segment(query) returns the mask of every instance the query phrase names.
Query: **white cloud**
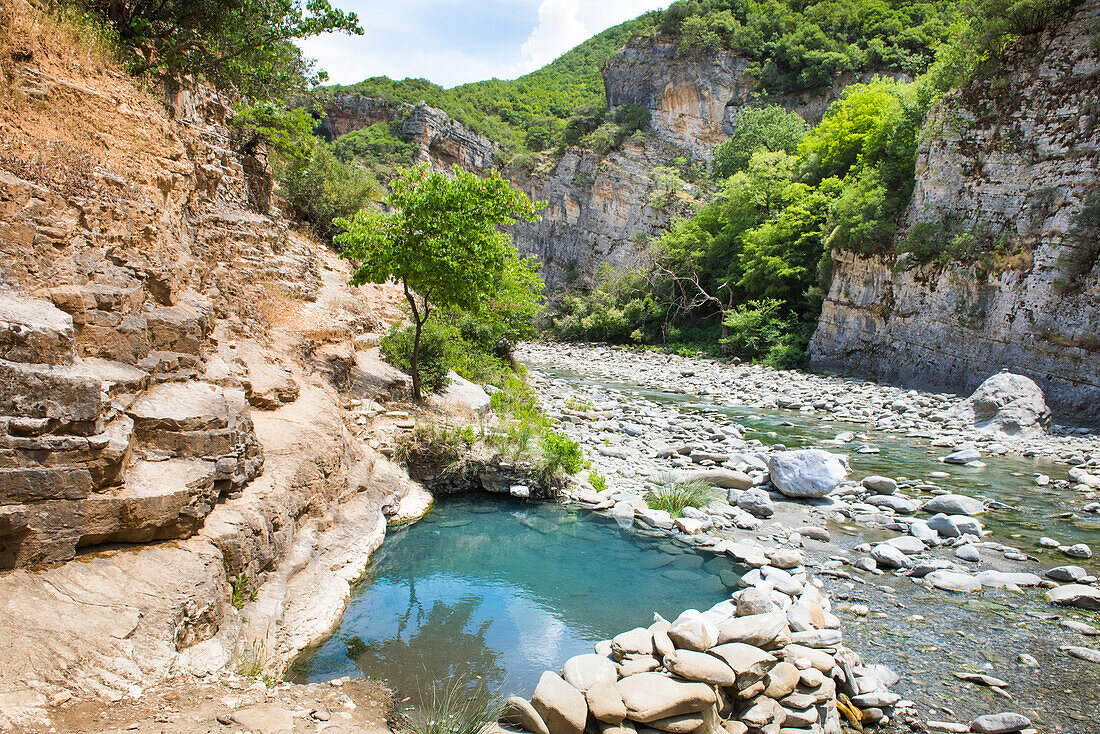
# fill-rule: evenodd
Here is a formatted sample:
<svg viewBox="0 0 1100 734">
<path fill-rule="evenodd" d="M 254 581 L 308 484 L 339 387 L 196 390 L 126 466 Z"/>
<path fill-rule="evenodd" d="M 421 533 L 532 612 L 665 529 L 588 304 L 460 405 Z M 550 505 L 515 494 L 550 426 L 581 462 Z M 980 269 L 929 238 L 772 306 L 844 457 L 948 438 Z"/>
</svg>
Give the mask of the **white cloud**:
<svg viewBox="0 0 1100 734">
<path fill-rule="evenodd" d="M 521 47 L 522 60 L 512 67 L 511 71 L 516 76 L 533 71 L 551 61 L 565 51 L 587 39 L 590 35 L 585 24 L 579 19 L 580 7 L 580 0 L 543 0 L 538 9 L 538 23 Z"/>
<path fill-rule="evenodd" d="M 658 0 L 543 0 L 538 9 L 538 23 L 521 47 L 521 60 L 509 68 L 510 76 L 518 76 L 536 70 L 602 30 L 635 17 L 649 10 L 660 8 L 669 3 Z"/>
</svg>

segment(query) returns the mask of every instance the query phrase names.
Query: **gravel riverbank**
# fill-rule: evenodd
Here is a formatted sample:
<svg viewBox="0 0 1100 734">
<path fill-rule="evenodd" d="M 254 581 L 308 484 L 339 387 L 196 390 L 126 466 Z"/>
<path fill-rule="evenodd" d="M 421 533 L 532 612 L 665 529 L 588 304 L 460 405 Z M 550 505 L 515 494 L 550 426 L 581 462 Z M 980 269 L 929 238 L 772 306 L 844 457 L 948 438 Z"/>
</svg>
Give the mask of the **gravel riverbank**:
<svg viewBox="0 0 1100 734">
<path fill-rule="evenodd" d="M 618 516 L 663 529 L 695 544 L 726 543 L 723 551 L 771 576 L 776 552 L 789 551 L 828 584 L 853 647 L 869 659 L 891 663 L 906 675 L 895 689 L 917 702 L 911 723 L 966 721 L 979 714 L 1020 709 L 1046 732 L 1085 732 L 1100 727 L 1100 705 L 1092 692 L 1100 689 L 1100 654 L 1096 642 L 1100 597 L 1093 548 L 1100 550 L 1100 439 L 1082 430 L 1059 427 L 1028 437 L 983 433 L 956 417 L 962 397 L 901 390 L 867 382 L 604 347 L 530 344 L 519 351 L 549 414 L 586 448 L 595 468 L 608 479 L 608 492 L 580 494 Z M 722 488 L 725 499 L 675 518 L 647 507 L 644 495 L 656 486 L 699 477 Z"/>
</svg>

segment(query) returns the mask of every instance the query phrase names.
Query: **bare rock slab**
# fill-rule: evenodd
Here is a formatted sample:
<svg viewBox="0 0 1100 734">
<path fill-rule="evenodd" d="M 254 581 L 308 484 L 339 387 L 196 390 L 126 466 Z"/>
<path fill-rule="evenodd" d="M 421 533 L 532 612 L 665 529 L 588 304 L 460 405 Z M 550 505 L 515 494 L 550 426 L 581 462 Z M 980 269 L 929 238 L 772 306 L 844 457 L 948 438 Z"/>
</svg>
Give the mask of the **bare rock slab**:
<svg viewBox="0 0 1100 734">
<path fill-rule="evenodd" d="M 47 301 L 11 293 L 0 292 L 0 359 L 24 363 L 69 364 L 73 361 L 75 353 L 74 329 L 71 317 Z"/>
</svg>

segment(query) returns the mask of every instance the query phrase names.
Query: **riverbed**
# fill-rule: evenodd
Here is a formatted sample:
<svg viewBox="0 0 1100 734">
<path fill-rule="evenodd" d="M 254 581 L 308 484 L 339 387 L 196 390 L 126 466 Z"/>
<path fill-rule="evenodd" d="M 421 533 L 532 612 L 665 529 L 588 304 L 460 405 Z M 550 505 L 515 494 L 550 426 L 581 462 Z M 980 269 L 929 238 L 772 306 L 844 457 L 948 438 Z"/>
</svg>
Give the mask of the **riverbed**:
<svg viewBox="0 0 1100 734">
<path fill-rule="evenodd" d="M 549 413 L 562 421 L 562 430 L 582 443 L 613 492 L 641 493 L 692 463 L 681 454 L 661 457 L 662 449 L 685 441 L 702 455 L 747 442 L 765 447 L 816 447 L 847 455 L 854 479 L 873 474 L 896 478 L 904 491 L 918 499 L 949 491 L 983 499 L 989 508 L 981 517 L 986 532 L 976 564 L 961 564 L 971 571 L 1035 572 L 1072 563 L 1094 578 L 1099 569 L 1095 558 L 1068 558 L 1064 549 L 1079 542 L 1100 549 L 1100 516 L 1092 509 L 1097 493 L 1068 479 L 1070 466 L 1095 466 L 1100 450 L 1095 435 L 1060 426 L 1042 439 L 994 440 L 939 423 L 935 413 L 959 401 L 959 396 L 934 396 L 870 383 L 715 364 L 711 362 L 610 349 L 532 345 L 520 353 Z M 1009 709 L 1027 714 L 1042 731 L 1086 734 L 1100 730 L 1100 665 L 1068 654 L 1064 646 L 1097 649 L 1096 638 L 1077 630 L 1100 626 L 1100 613 L 1048 605 L 1040 588 L 985 588 L 971 595 L 932 588 L 905 574 L 862 569 L 852 564 L 873 543 L 897 536 L 897 528 L 876 518 L 866 523 L 821 504 L 775 499 L 776 515 L 752 530 L 722 530 L 719 537 L 750 538 L 769 546 L 790 543 L 792 526 L 815 522 L 830 529 L 829 542 L 796 538 L 812 567 L 823 571 L 850 643 L 865 659 L 890 664 L 903 678 L 893 689 L 914 701 L 925 720 L 967 721 L 976 715 Z M 967 441 L 982 449 L 981 466 L 947 466 L 941 458 Z M 985 673 L 1007 684 L 995 688 L 961 680 L 955 674 Z M 742 440 L 731 441 L 721 428 L 731 426 Z M 844 401 L 839 411 L 821 397 Z M 1072 630 L 1066 622 L 1086 625 Z"/>
</svg>

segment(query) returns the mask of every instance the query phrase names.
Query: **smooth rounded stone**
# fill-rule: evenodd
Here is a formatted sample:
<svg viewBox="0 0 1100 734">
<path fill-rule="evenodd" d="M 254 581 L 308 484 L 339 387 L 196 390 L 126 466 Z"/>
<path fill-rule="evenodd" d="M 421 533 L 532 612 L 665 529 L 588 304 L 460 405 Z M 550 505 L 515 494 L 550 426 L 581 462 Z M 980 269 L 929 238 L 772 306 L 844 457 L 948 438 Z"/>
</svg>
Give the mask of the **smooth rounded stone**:
<svg viewBox="0 0 1100 734">
<path fill-rule="evenodd" d="M 977 734 L 1009 734 L 1031 726 L 1031 722 L 1029 718 L 1021 714 L 1013 712 L 1005 712 L 996 714 L 989 714 L 978 717 L 970 722 L 970 729 Z"/>
<path fill-rule="evenodd" d="M 1081 566 L 1068 565 L 1066 566 L 1061 566 L 1050 569 L 1044 572 L 1044 575 L 1056 581 L 1075 582 L 1079 581 L 1089 575 Z"/>
<path fill-rule="evenodd" d="M 671 673 L 687 680 L 707 683 L 722 686 L 732 686 L 736 684 L 736 675 L 730 667 L 714 656 L 702 652 L 680 649 L 665 657 L 662 662 L 664 667 Z"/>
<path fill-rule="evenodd" d="M 654 651 L 652 634 L 647 628 L 638 627 L 615 636 L 611 642 L 613 652 L 616 656 L 635 655 L 652 655 Z"/>
<path fill-rule="evenodd" d="M 663 719 L 659 719 L 648 723 L 649 730 L 667 732 L 670 734 L 689 734 L 704 725 L 705 721 L 703 711 L 673 716 Z"/>
<path fill-rule="evenodd" d="M 832 538 L 831 534 L 827 528 L 816 526 L 801 526 L 794 531 L 801 535 L 801 536 L 822 542 L 830 542 Z"/>
<path fill-rule="evenodd" d="M 797 498 L 822 498 L 837 487 L 846 477 L 849 470 L 846 462 L 840 456 L 818 449 L 800 449 L 791 451 L 781 451 L 773 453 L 769 456 L 769 471 L 772 483 L 784 495 Z"/>
<path fill-rule="evenodd" d="M 1064 620 L 1060 623 L 1066 628 L 1087 636 L 1100 636 L 1100 629 L 1092 625 L 1074 620 Z"/>
<path fill-rule="evenodd" d="M 763 679 L 770 670 L 779 661 L 774 656 L 756 647 L 742 643 L 727 643 L 710 649 L 710 654 L 715 656 L 724 661 L 737 675 L 737 688 L 744 688 Z"/>
<path fill-rule="evenodd" d="M 978 579 L 965 573 L 951 570 L 935 570 L 925 576 L 927 581 L 936 588 L 950 591 L 970 593 L 980 591 L 982 584 Z"/>
<path fill-rule="evenodd" d="M 562 676 L 565 681 L 582 692 L 586 691 L 594 684 L 598 682 L 614 683 L 618 677 L 618 669 L 614 662 L 607 658 L 590 653 L 575 656 L 567 660 L 563 667 Z"/>
<path fill-rule="evenodd" d="M 668 635 L 669 623 L 663 620 L 650 626 L 650 631 L 652 635 L 654 648 L 656 655 L 662 659 L 675 651 L 675 647 Z"/>
<path fill-rule="evenodd" d="M 531 699 L 531 705 L 542 719 L 551 734 L 583 734 L 587 719 L 588 709 L 584 694 L 555 673 L 548 671 L 543 673 Z"/>
<path fill-rule="evenodd" d="M 730 469 L 718 468 L 686 472 L 673 472 L 673 482 L 685 482 L 700 481 L 724 489 L 748 490 L 755 485 L 752 477 L 742 472 Z M 724 461 L 726 457 L 721 457 Z"/>
<path fill-rule="evenodd" d="M 957 548 L 954 553 L 954 556 L 960 560 L 977 563 L 981 560 L 980 551 L 974 545 L 967 544 Z"/>
<path fill-rule="evenodd" d="M 753 699 L 749 707 L 739 715 L 738 719 L 752 728 L 761 729 L 769 725 L 773 725 L 777 728 L 785 721 L 786 713 L 782 706 L 774 700 L 763 695 Z"/>
<path fill-rule="evenodd" d="M 754 587 L 749 587 L 740 592 L 737 597 L 736 613 L 738 617 L 750 616 L 769 613 L 773 611 L 774 606 L 769 595 L 763 591 Z"/>
<path fill-rule="evenodd" d="M 610 683 L 602 681 L 594 683 L 584 694 L 590 714 L 599 721 L 610 724 L 619 724 L 627 718 L 627 709 L 614 682 Z"/>
<path fill-rule="evenodd" d="M 770 566 L 763 566 L 760 570 L 762 576 L 775 590 L 780 592 L 789 596 L 797 596 L 802 593 L 804 587 L 802 583 L 795 578 L 787 571 Z"/>
<path fill-rule="evenodd" d="M 518 696 L 512 696 L 507 699 L 501 718 L 503 722 L 519 726 L 532 734 L 549 734 L 549 730 L 540 715 L 528 701 Z"/>
<path fill-rule="evenodd" d="M 800 671 L 792 663 L 784 661 L 776 664 L 768 673 L 765 679 L 765 687 L 764 695 L 774 699 L 781 699 L 793 693 L 801 679 Z"/>
<path fill-rule="evenodd" d="M 1063 554 L 1071 557 L 1085 559 L 1091 558 L 1093 554 L 1091 549 L 1086 543 L 1078 543 L 1062 550 Z"/>
<path fill-rule="evenodd" d="M 1060 646 L 1060 650 L 1074 657 L 1088 662 L 1100 664 L 1100 650 L 1096 649 L 1070 645 Z"/>
<path fill-rule="evenodd" d="M 954 568 L 954 564 L 946 559 L 933 559 L 916 560 L 909 572 L 910 577 L 915 578 L 923 578 L 934 571 L 941 570 L 949 570 Z"/>
<path fill-rule="evenodd" d="M 1045 597 L 1049 602 L 1063 606 L 1071 606 L 1085 609 L 1100 610 L 1100 588 L 1079 584 L 1067 584 L 1045 591 Z"/>
<path fill-rule="evenodd" d="M 879 495 L 868 498 L 865 503 L 875 507 L 886 507 L 899 514 L 907 515 L 916 513 L 919 508 L 917 503 L 904 496 L 891 494 L 889 495 Z"/>
<path fill-rule="evenodd" d="M 851 698 L 852 702 L 861 709 L 873 707 L 876 708 L 886 708 L 894 706 L 901 700 L 901 696 L 895 693 L 887 691 L 875 691 L 869 693 L 857 695 Z"/>
<path fill-rule="evenodd" d="M 784 706 L 784 711 L 785 715 L 782 727 L 778 729 L 778 734 L 788 733 L 809 734 L 812 732 L 812 727 L 818 723 L 819 715 L 816 709 L 812 707 L 802 710 Z M 863 721 L 868 721 L 865 717 Z"/>
<path fill-rule="evenodd" d="M 822 629 L 820 630 L 809 630 L 802 632 L 796 632 L 791 635 L 791 639 L 793 643 L 810 648 L 818 649 L 834 647 L 841 643 L 843 636 L 839 629 Z"/>
<path fill-rule="evenodd" d="M 803 556 L 801 552 L 791 549 L 779 549 L 773 553 L 770 559 L 770 565 L 776 568 L 787 570 L 801 566 L 803 563 Z"/>
<path fill-rule="evenodd" d="M 924 511 L 932 513 L 942 513 L 948 515 L 966 515 L 970 516 L 984 513 L 986 508 L 982 501 L 968 496 L 957 494 L 943 494 L 930 499 L 923 507 Z"/>
<path fill-rule="evenodd" d="M 913 564 L 908 557 L 900 550 L 894 546 L 884 543 L 880 543 L 872 548 L 870 553 L 871 557 L 880 568 L 891 569 L 900 569 L 907 568 Z"/>
<path fill-rule="evenodd" d="M 963 515 L 952 515 L 948 517 L 961 535 L 971 535 L 978 538 L 982 537 L 983 533 L 983 526 L 976 518 Z"/>
<path fill-rule="evenodd" d="M 705 562 L 701 556 L 693 553 L 681 553 L 673 558 L 672 565 L 678 569 L 687 570 L 696 570 L 702 568 Z"/>
<path fill-rule="evenodd" d="M 715 690 L 707 684 L 682 680 L 651 672 L 647 672 L 625 677 L 619 680 L 616 685 L 626 707 L 630 719 L 637 722 L 646 723 L 674 716 L 701 711 L 717 702 Z"/>
<path fill-rule="evenodd" d="M 782 612 L 769 612 L 765 613 L 734 617 L 718 626 L 718 644 L 736 642 L 759 647 L 764 647 L 770 644 L 786 630 L 788 625 L 787 615 Z M 770 600 L 767 607 L 771 608 Z"/>
<path fill-rule="evenodd" d="M 672 624 L 667 633 L 671 641 L 677 648 L 701 652 L 705 652 L 718 643 L 718 629 L 716 625 L 696 610 L 687 610 L 678 617 Z"/>
<path fill-rule="evenodd" d="M 885 541 L 885 544 L 898 549 L 907 555 L 914 555 L 925 551 L 926 547 L 925 543 L 919 539 L 912 536 L 901 536 Z"/>
<path fill-rule="evenodd" d="M 660 663 L 655 657 L 647 655 L 636 655 L 629 656 L 622 661 L 619 668 L 619 675 L 624 677 L 652 671 L 660 667 Z"/>
<path fill-rule="evenodd" d="M 772 516 L 775 511 L 774 504 L 770 496 L 765 490 L 757 488 L 758 489 L 750 489 L 742 493 L 736 502 L 737 507 L 758 518 L 767 518 Z"/>
<path fill-rule="evenodd" d="M 1051 412 L 1046 405 L 1042 391 L 1036 383 L 1028 377 L 1006 371 L 1002 371 L 987 378 L 970 397 L 954 406 L 946 414 L 947 419 L 960 420 L 965 425 L 992 436 L 1005 435 L 1027 438 L 1042 436 L 1051 420 Z"/>
<path fill-rule="evenodd" d="M 830 677 L 836 665 L 833 656 L 825 651 L 796 644 L 790 644 L 783 649 L 782 653 L 786 659 L 794 664 L 802 670 L 811 667 Z M 800 659 L 804 659 L 810 664 L 806 666 L 799 666 Z"/>
<path fill-rule="evenodd" d="M 945 463 L 960 465 L 964 465 L 974 461 L 978 461 L 981 457 L 980 451 L 972 448 L 967 448 L 952 453 L 943 458 Z"/>
<path fill-rule="evenodd" d="M 897 491 L 898 485 L 894 479 L 887 477 L 876 475 L 872 475 L 864 478 L 860 484 L 865 488 L 880 495 L 890 495 Z"/>
<path fill-rule="evenodd" d="M 867 572 L 872 572 L 877 570 L 877 564 L 872 558 L 858 558 L 851 562 L 852 566 L 860 570 Z"/>
<path fill-rule="evenodd" d="M 1037 586 L 1042 583 L 1041 578 L 1034 574 L 1023 572 L 1002 572 L 994 570 L 987 570 L 976 574 L 976 578 L 986 587 L 997 588 L 1026 587 Z"/>
<path fill-rule="evenodd" d="M 744 723 L 732 720 L 723 720 L 721 724 L 722 730 L 727 734 L 747 734 L 749 728 Z"/>
<path fill-rule="evenodd" d="M 909 534 L 928 545 L 934 545 L 938 543 L 939 539 L 939 534 L 936 530 L 932 529 L 926 521 L 919 519 L 915 519 L 909 523 L 908 530 Z"/>
</svg>

